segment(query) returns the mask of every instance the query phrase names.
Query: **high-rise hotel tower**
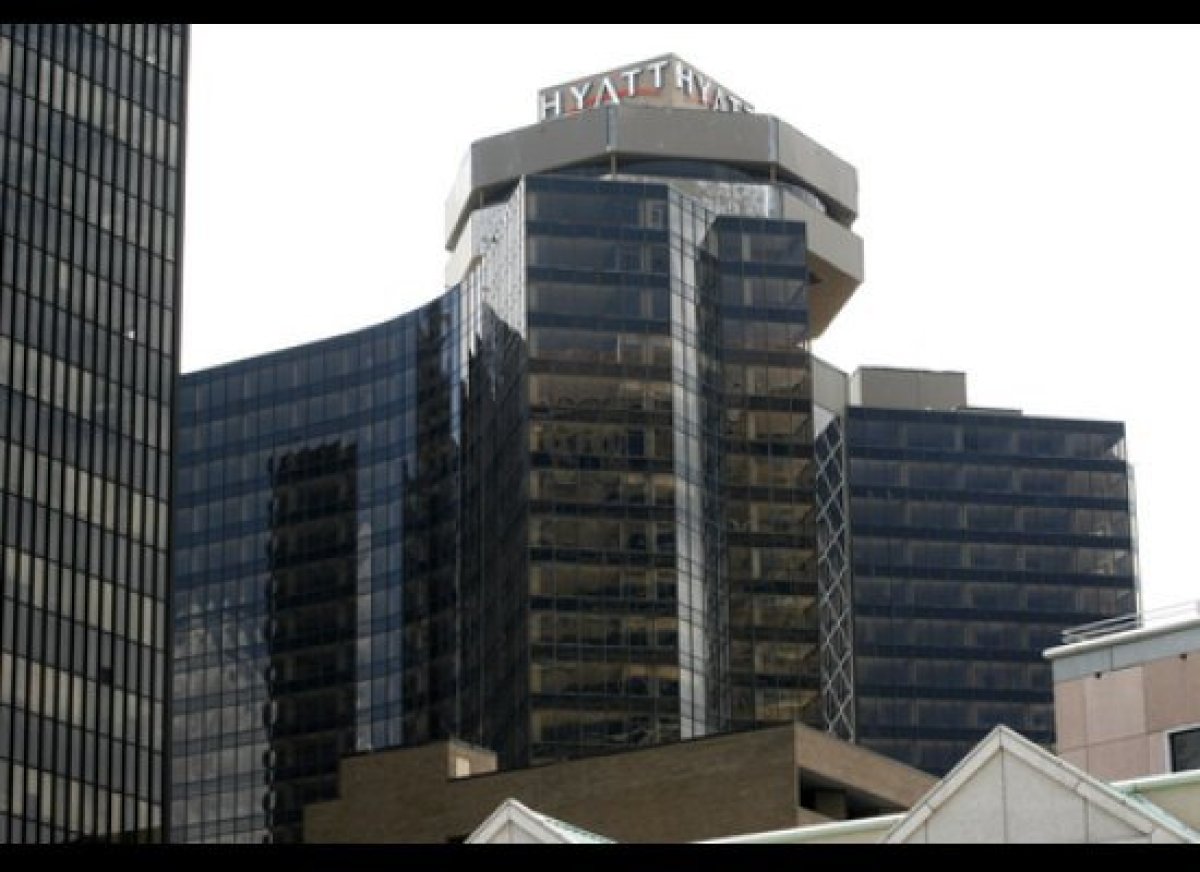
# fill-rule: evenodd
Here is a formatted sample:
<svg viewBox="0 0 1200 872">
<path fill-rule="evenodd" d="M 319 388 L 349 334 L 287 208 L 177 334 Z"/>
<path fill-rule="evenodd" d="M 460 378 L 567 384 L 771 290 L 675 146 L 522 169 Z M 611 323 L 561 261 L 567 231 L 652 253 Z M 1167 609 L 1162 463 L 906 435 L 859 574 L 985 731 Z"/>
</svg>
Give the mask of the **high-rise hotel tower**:
<svg viewBox="0 0 1200 872">
<path fill-rule="evenodd" d="M 1003 716 L 1047 739 L 1048 675 L 1031 649 L 1049 633 L 1117 610 L 1133 587 L 1119 426 L 1070 426 L 960 414 L 896 413 L 851 403 L 846 384 L 813 359 L 810 349 L 863 279 L 855 170 L 785 122 L 763 113 L 683 60 L 669 55 L 544 89 L 537 97 L 538 123 L 472 144 L 445 205 L 446 291 L 421 309 L 372 328 L 184 376 L 182 384 L 177 559 L 173 836 L 188 840 L 300 840 L 304 804 L 334 796 L 340 755 L 452 736 L 496 750 L 506 768 L 797 719 L 933 767 Z"/>
<path fill-rule="evenodd" d="M 850 230 L 857 208 L 856 171 L 793 127 L 762 113 L 682 59 L 666 56 L 544 90 L 537 96 L 538 123 L 472 144 L 446 205 L 447 289 L 437 301 L 376 328 L 184 376 L 181 411 L 175 689 L 175 835 L 181 839 L 298 839 L 302 803 L 331 795 L 336 759 L 342 753 L 454 735 L 496 749 L 508 766 L 796 719 L 823 725 L 846 706 L 821 688 L 821 581 L 844 583 L 845 560 L 826 572 L 817 520 L 809 341 L 824 330 L 862 278 L 862 241 Z"/>
</svg>

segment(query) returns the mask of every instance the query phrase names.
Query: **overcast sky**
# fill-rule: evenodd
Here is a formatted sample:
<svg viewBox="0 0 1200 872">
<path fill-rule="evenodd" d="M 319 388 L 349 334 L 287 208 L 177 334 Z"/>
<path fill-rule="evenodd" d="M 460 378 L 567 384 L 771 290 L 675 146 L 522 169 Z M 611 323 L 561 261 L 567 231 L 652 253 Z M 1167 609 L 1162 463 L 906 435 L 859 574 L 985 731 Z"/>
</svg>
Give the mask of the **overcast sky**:
<svg viewBox="0 0 1200 872">
<path fill-rule="evenodd" d="M 471 141 L 535 122 L 538 88 L 673 51 L 765 112 L 782 118 L 858 168 L 860 217 L 853 228 L 865 241 L 866 280 L 814 350 L 842 369 L 881 364 L 966 371 L 971 404 L 1021 408 L 1028 413 L 1125 421 L 1136 478 L 1142 593 L 1149 608 L 1200 598 L 1200 573 L 1187 545 L 1196 532 L 1189 507 L 1200 493 L 1200 468 L 1190 448 L 1200 434 L 1194 350 L 1200 249 L 1200 28 L 1192 26 L 692 26 L 688 25 L 193 26 L 189 95 L 182 368 L 189 371 L 350 330 L 409 311 L 443 292 L 443 207 L 461 159 Z"/>
</svg>

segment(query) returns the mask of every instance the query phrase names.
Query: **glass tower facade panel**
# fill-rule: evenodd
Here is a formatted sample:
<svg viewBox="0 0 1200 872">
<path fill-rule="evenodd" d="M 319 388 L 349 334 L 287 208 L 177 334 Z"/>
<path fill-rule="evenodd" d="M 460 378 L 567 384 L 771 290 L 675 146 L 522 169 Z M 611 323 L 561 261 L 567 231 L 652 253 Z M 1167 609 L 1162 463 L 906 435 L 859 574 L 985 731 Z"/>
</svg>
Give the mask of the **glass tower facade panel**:
<svg viewBox="0 0 1200 872">
<path fill-rule="evenodd" d="M 1050 668 L 1041 651 L 1059 643 L 1064 628 L 1136 611 L 1136 581 L 1132 510 L 1122 424 L 960 411 L 933 411 L 852 407 L 849 411 L 847 433 L 851 495 L 857 732 L 860 743 L 935 774 L 947 772 L 992 726 L 1002 723 L 1043 745 L 1055 740 Z"/>
<path fill-rule="evenodd" d="M 817 632 L 811 359 L 809 355 L 804 225 L 745 216 L 721 216 L 715 220 L 700 263 L 714 298 L 717 367 L 711 370 L 718 399 L 710 415 L 719 431 L 718 486 L 714 506 L 720 540 L 720 591 L 726 602 L 726 631 L 717 637 L 728 644 L 729 726 L 735 729 L 796 720 L 820 724 Z"/>
<path fill-rule="evenodd" d="M 173 392 L 178 366 L 187 32 L 183 25 L 128 24 L 0 24 L 0 585 L 0 842 L 58 842 L 92 839 L 159 840 L 163 834 L 170 605 Z"/>
<path fill-rule="evenodd" d="M 331 795 L 337 761 L 342 753 L 400 743 L 403 651 L 407 643 L 400 587 L 417 587 L 439 571 L 434 558 L 412 553 L 423 531 L 409 519 L 408 484 L 424 476 L 415 448 L 418 423 L 438 416 L 421 404 L 419 387 L 432 382 L 424 404 L 444 404 L 444 392 L 431 370 L 421 371 L 421 327 L 440 320 L 441 302 L 407 317 L 344 336 L 182 377 L 177 515 L 173 740 L 173 841 L 294 841 L 300 837 L 302 803 Z"/>
<path fill-rule="evenodd" d="M 529 311 L 531 740 L 528 759 L 535 762 L 797 718 L 818 719 L 811 468 L 812 440 L 803 224 L 712 211 L 711 200 L 738 201 L 726 191 L 705 201 L 657 179 L 531 177 L 526 183 Z"/>
<path fill-rule="evenodd" d="M 529 759 L 539 761 L 680 737 L 682 696 L 703 706 L 704 668 L 681 654 L 691 643 L 691 611 L 685 609 L 692 574 L 690 564 L 680 580 L 679 504 L 685 500 L 676 471 L 678 447 L 673 386 L 672 296 L 667 191 L 665 185 L 542 177 L 526 179 L 529 317 L 530 533 L 529 537 L 531 741 Z"/>
</svg>

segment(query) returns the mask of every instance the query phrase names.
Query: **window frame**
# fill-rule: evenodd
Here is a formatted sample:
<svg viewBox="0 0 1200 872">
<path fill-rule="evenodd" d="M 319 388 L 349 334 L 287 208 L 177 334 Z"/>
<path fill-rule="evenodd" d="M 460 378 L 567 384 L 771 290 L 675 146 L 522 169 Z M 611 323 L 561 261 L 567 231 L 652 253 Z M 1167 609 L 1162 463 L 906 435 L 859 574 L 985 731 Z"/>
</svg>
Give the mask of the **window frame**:
<svg viewBox="0 0 1200 872">
<path fill-rule="evenodd" d="M 1200 735 L 1200 722 L 1191 724 L 1179 726 L 1165 731 L 1164 736 L 1164 742 L 1166 769 L 1167 773 L 1184 772 L 1200 772 L 1200 765 L 1189 769 L 1176 769 L 1173 741 L 1177 735 L 1193 733 Z"/>
</svg>

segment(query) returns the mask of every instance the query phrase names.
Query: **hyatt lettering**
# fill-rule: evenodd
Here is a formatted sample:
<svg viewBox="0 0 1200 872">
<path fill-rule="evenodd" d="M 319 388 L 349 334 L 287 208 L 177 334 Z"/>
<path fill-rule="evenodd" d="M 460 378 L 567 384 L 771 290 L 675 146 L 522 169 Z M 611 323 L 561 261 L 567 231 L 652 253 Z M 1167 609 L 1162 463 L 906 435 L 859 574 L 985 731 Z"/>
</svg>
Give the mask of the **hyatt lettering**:
<svg viewBox="0 0 1200 872">
<path fill-rule="evenodd" d="M 575 114 L 588 109 L 640 99 L 666 105 L 694 105 L 714 111 L 754 113 L 753 106 L 680 60 L 669 57 L 647 62 L 630 68 L 586 78 L 560 87 L 543 90 L 539 95 L 540 120 Z"/>
</svg>

